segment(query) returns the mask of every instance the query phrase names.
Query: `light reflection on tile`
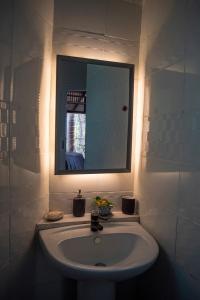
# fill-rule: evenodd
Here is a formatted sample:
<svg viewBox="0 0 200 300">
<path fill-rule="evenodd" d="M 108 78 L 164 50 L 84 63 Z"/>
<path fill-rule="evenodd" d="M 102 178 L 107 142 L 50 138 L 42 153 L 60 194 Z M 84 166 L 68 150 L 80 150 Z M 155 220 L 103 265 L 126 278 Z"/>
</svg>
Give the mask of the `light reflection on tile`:
<svg viewBox="0 0 200 300">
<path fill-rule="evenodd" d="M 199 284 L 200 280 L 199 259 L 199 239 L 198 235 L 200 222 L 199 189 L 199 178 L 200 162 L 199 157 L 200 149 L 199 128 L 200 124 L 199 111 L 199 99 L 200 87 L 199 82 L 200 66 L 199 53 L 200 49 L 199 28 L 199 1 L 195 0 L 182 1 L 178 0 L 166 1 L 152 0 L 154 1 L 145 1 L 143 12 L 140 55 L 141 59 L 139 69 L 146 70 L 144 74 L 140 73 L 139 78 L 143 76 L 145 84 L 144 99 L 144 118 L 142 156 L 140 170 L 136 176 L 135 193 L 140 202 L 141 223 L 154 234 L 161 246 L 161 259 L 157 266 L 163 276 L 165 269 L 164 264 L 166 259 L 168 269 L 173 270 L 173 282 L 177 294 L 172 296 L 176 299 L 200 299 L 200 293 Z M 154 292 L 162 298 L 166 285 L 160 281 L 162 288 L 157 288 Z M 156 279 L 156 274 L 152 271 L 151 276 Z M 150 295 L 153 299 L 155 294 Z M 172 279 L 170 276 L 167 281 Z"/>
</svg>

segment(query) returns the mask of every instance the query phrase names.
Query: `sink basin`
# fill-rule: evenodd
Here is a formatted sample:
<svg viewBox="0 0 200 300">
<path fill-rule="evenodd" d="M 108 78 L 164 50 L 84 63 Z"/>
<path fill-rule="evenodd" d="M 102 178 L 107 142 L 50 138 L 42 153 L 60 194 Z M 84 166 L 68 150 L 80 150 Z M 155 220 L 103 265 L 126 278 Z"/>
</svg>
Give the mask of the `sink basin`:
<svg viewBox="0 0 200 300">
<path fill-rule="evenodd" d="M 127 279 L 139 275 L 149 268 L 155 261 L 158 255 L 158 246 L 156 242 L 153 238 L 140 224 L 131 222 L 115 222 L 104 224 L 104 231 L 92 232 L 88 224 L 70 226 L 53 229 L 49 229 L 40 231 L 40 240 L 45 251 L 54 264 L 68 277 L 78 280 L 80 284 L 80 299 L 83 299 L 83 294 L 86 293 L 85 298 L 91 299 L 87 292 L 81 290 L 81 282 L 85 281 L 82 285 L 82 289 L 86 289 L 87 283 L 92 281 L 93 289 L 97 290 L 97 286 L 101 283 L 101 289 L 106 286 L 105 282 L 110 283 Z M 106 299 L 114 299 L 113 292 L 106 298 L 105 293 L 100 296 Z M 87 284 L 89 285 L 91 290 L 91 284 Z M 109 292 L 112 289 L 108 288 Z"/>
</svg>

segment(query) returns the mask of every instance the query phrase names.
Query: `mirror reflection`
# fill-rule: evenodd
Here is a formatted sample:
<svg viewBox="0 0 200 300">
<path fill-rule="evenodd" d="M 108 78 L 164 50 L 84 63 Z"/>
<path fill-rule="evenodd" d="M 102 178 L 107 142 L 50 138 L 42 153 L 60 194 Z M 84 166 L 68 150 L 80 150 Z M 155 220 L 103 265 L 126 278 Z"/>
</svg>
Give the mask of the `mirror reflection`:
<svg viewBox="0 0 200 300">
<path fill-rule="evenodd" d="M 56 162 L 55 166 L 56 174 L 90 173 L 113 172 L 129 172 L 131 159 L 131 137 L 133 90 L 133 75 L 134 65 L 100 61 L 62 56 L 57 56 L 57 63 L 56 108 Z"/>
</svg>

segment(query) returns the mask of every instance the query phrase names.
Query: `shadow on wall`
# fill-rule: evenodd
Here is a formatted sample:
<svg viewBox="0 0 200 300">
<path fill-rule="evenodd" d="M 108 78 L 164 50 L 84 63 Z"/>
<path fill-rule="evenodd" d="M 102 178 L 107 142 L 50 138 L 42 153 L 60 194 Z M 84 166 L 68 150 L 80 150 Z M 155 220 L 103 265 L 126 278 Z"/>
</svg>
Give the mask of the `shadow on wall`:
<svg viewBox="0 0 200 300">
<path fill-rule="evenodd" d="M 186 1 L 184 0 L 180 6 L 180 1 L 173 1 L 174 3 L 167 19 L 157 35 L 152 35 L 148 40 L 150 50 L 146 59 L 145 72 L 145 92 L 144 111 L 143 150 L 142 154 L 146 161 L 144 166 L 147 172 L 176 172 L 180 170 L 180 166 L 186 171 L 194 170 L 198 171 L 200 168 L 200 142 L 199 138 L 200 126 L 200 114 L 198 100 L 194 95 L 188 96 L 186 83 L 189 83 L 189 87 L 194 90 L 198 87 L 200 80 L 199 71 L 196 71 L 196 63 L 190 64 L 191 57 L 186 56 L 185 34 L 190 35 L 189 29 L 185 28 L 185 19 Z M 186 61 L 191 70 L 185 68 Z"/>
<path fill-rule="evenodd" d="M 143 138 L 140 180 L 138 189 L 138 193 L 141 200 L 141 223 L 160 241 L 160 256 L 154 267 L 137 279 L 137 292 L 139 300 L 147 299 L 162 300 L 193 300 L 200 299 L 199 278 L 193 270 L 198 263 L 198 259 L 191 257 L 198 252 L 198 244 L 189 244 L 186 239 L 182 245 L 178 240 L 179 236 L 178 230 L 179 222 L 180 215 L 190 207 L 190 200 L 194 210 L 198 211 L 198 204 L 196 208 L 193 201 L 187 193 L 188 208 L 186 202 L 182 201 L 181 196 L 189 187 L 183 188 L 184 183 L 179 176 L 185 172 L 192 173 L 200 171 L 200 141 L 199 136 L 200 130 L 199 85 L 200 80 L 199 71 L 199 61 L 195 61 L 199 48 L 190 36 L 192 46 L 185 43 L 187 37 L 192 35 L 191 28 L 187 27 L 185 15 L 187 10 L 186 4 L 192 4 L 194 10 L 190 12 L 190 19 L 196 8 L 199 15 L 199 1 L 169 1 L 174 4 L 165 23 L 155 38 L 153 35 L 146 39 L 146 47 L 150 49 L 145 64 L 145 85 L 144 116 Z M 177 250 L 178 241 L 180 246 L 185 247 L 186 256 L 189 262 L 190 269 L 177 257 L 182 252 Z M 196 51 L 193 59 L 187 52 L 187 47 L 194 47 L 191 52 Z M 161 8 L 159 1 L 154 1 Z"/>
<path fill-rule="evenodd" d="M 28 61 L 17 67 L 14 71 L 14 78 L 13 107 L 13 115 L 12 130 L 13 134 L 12 141 L 13 157 L 15 164 L 24 169 L 34 172 L 39 173 L 40 171 L 40 164 L 39 141 L 39 103 L 41 79 L 42 67 L 42 60 L 38 58 L 33 58 L 32 60 Z"/>
<path fill-rule="evenodd" d="M 76 289 L 76 285 L 75 281 L 71 280 L 65 280 L 61 275 L 48 261 L 45 256 L 41 251 L 37 233 L 24 254 L 23 257 L 16 259 L 12 262 L 13 265 L 10 269 L 9 277 L 8 286 L 4 286 L 4 294 L 0 294 L 3 300 L 38 300 L 47 299 L 51 300 L 56 299 L 70 299 L 68 300 L 76 299 L 75 294 Z"/>
<path fill-rule="evenodd" d="M 161 248 L 159 256 L 157 261 L 154 266 L 150 269 L 143 275 L 137 277 L 137 289 L 136 293 L 139 300 L 153 299 L 155 300 L 175 300 L 180 299 L 178 296 L 178 292 L 175 280 L 175 271 L 172 264 L 170 262 L 168 257 Z M 168 286 L 168 288 L 163 288 L 164 284 Z M 152 297 L 153 294 L 153 298 Z"/>
<path fill-rule="evenodd" d="M 191 280 L 192 275 L 190 274 L 189 276 L 185 274 L 185 270 L 181 266 L 175 265 L 170 261 L 169 257 L 161 247 L 160 249 L 159 257 L 154 266 L 145 273 L 141 275 L 136 278 L 136 288 L 137 299 L 140 300 L 152 299 L 157 300 L 195 300 L 199 299 L 199 293 L 196 289 L 195 283 L 194 285 Z"/>
<path fill-rule="evenodd" d="M 180 72 L 168 70 L 161 70 L 161 71 L 153 69 L 147 84 L 152 88 L 149 92 L 149 97 L 148 101 L 149 111 L 148 115 L 144 119 L 146 131 L 143 134 L 143 149 L 146 149 L 146 171 L 153 172 L 176 172 L 180 170 L 180 165 L 186 171 L 194 170 L 194 165 L 197 172 L 200 167 L 200 144 L 199 139 L 200 125 L 200 113 L 198 110 L 194 111 L 188 110 L 185 107 L 183 92 L 184 88 L 184 80 L 185 74 Z M 194 85 L 200 82 L 200 76 L 193 74 L 187 74 L 188 80 L 192 81 Z M 193 105 L 191 97 L 191 106 Z"/>
<path fill-rule="evenodd" d="M 24 253 L 23 257 L 16 259 L 12 261 L 13 266 L 10 266 L 9 275 L 8 286 L 6 287 L 5 285 L 4 290 L 3 299 L 7 300 L 8 299 L 12 300 L 16 299 L 16 294 L 18 299 L 35 299 L 33 298 L 34 290 L 34 284 L 35 278 L 34 278 L 36 266 L 36 259 L 34 241 L 32 240 L 29 245 L 29 248 L 26 253 Z M 26 284 L 23 283 L 26 278 Z"/>
</svg>

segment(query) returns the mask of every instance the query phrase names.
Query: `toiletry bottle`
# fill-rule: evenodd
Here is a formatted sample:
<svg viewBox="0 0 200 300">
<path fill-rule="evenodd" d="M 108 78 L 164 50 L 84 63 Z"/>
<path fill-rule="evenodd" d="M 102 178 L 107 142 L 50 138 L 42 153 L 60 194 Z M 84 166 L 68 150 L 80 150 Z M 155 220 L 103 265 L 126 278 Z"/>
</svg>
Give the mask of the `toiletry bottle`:
<svg viewBox="0 0 200 300">
<path fill-rule="evenodd" d="M 135 213 L 135 198 L 131 196 L 122 196 L 122 212 L 125 214 L 131 215 Z"/>
<path fill-rule="evenodd" d="M 76 196 L 73 200 L 73 215 L 76 217 L 80 217 L 84 216 L 85 212 L 85 198 L 83 198 L 81 194 L 81 190 L 79 190 L 77 197 Z"/>
</svg>

